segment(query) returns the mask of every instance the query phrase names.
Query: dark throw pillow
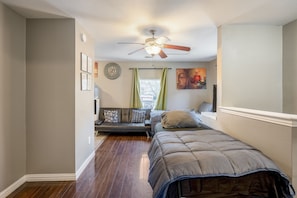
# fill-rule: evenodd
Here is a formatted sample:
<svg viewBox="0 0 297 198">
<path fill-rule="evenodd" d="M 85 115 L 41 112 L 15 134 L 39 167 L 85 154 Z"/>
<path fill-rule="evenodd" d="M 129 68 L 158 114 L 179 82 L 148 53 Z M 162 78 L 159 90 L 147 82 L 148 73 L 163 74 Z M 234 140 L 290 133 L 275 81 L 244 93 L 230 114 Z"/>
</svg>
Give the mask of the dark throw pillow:
<svg viewBox="0 0 297 198">
<path fill-rule="evenodd" d="M 117 110 L 104 110 L 104 112 L 105 122 L 114 123 L 118 123 L 119 121 L 119 114 Z"/>
<path fill-rule="evenodd" d="M 146 111 L 140 110 L 132 110 L 132 117 L 131 122 L 134 123 L 144 123 L 145 119 Z"/>
</svg>

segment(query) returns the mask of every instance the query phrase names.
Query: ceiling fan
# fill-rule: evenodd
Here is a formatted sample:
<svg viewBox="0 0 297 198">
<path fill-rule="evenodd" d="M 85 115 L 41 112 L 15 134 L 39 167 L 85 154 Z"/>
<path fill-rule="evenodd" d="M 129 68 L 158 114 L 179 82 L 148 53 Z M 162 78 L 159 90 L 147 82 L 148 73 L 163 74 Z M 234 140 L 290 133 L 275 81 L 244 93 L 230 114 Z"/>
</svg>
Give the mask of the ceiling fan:
<svg viewBox="0 0 297 198">
<path fill-rule="evenodd" d="M 148 31 L 152 34 L 152 37 L 150 38 L 145 39 L 145 42 L 143 43 L 137 43 L 121 42 L 117 43 L 120 44 L 137 44 L 144 45 L 144 47 L 140 48 L 129 53 L 127 54 L 129 55 L 133 54 L 144 49 L 149 55 L 153 57 L 154 56 L 158 54 L 161 58 L 166 58 L 167 56 L 167 55 L 163 50 L 164 48 L 178 50 L 186 51 L 190 51 L 191 49 L 190 47 L 184 46 L 175 45 L 167 44 L 164 42 L 169 41 L 169 38 L 163 36 L 163 37 L 156 38 L 155 35 L 156 30 L 152 29 Z"/>
</svg>

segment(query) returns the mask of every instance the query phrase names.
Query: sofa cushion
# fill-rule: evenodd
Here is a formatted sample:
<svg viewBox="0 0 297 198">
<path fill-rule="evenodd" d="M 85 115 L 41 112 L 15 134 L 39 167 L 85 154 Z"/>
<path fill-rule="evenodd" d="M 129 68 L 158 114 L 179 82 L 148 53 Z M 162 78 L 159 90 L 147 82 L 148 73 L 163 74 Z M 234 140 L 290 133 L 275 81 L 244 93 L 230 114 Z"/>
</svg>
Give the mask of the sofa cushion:
<svg viewBox="0 0 297 198">
<path fill-rule="evenodd" d="M 114 123 L 118 123 L 120 119 L 119 115 L 119 111 L 115 110 L 104 110 L 104 112 L 105 122 Z"/>
<path fill-rule="evenodd" d="M 145 119 L 146 111 L 142 110 L 132 110 L 132 115 L 131 122 L 134 123 L 144 123 Z"/>
<path fill-rule="evenodd" d="M 146 128 L 144 123 L 109 123 L 105 122 L 100 125 L 95 126 L 96 130 L 100 131 L 101 132 L 146 132 Z"/>
<path fill-rule="evenodd" d="M 122 112 L 121 115 L 121 121 L 119 122 L 126 123 L 130 123 L 131 122 L 131 118 L 129 117 L 131 117 L 130 113 L 131 115 L 131 110 L 128 108 L 122 108 L 121 111 Z"/>
</svg>

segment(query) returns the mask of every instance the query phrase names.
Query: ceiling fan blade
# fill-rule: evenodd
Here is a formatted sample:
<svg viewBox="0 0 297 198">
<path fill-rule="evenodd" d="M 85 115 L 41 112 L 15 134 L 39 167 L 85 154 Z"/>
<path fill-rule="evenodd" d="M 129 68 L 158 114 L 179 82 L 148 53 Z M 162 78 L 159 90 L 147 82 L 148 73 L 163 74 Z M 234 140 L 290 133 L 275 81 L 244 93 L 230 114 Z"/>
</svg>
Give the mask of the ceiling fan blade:
<svg viewBox="0 0 297 198">
<path fill-rule="evenodd" d="M 128 55 L 131 55 L 135 53 L 144 49 L 146 47 L 141 47 L 143 48 L 140 48 L 131 52 L 128 53 Z"/>
<path fill-rule="evenodd" d="M 162 49 L 159 53 L 159 56 L 162 58 L 166 58 L 167 56 L 163 50 Z"/>
<path fill-rule="evenodd" d="M 137 44 L 144 45 L 146 43 L 142 43 L 130 42 L 117 42 L 117 44 Z"/>
<path fill-rule="evenodd" d="M 184 46 L 172 45 L 168 44 L 164 44 L 163 46 L 164 48 L 173 49 L 186 51 L 190 51 L 192 49 L 189 47 Z"/>
</svg>

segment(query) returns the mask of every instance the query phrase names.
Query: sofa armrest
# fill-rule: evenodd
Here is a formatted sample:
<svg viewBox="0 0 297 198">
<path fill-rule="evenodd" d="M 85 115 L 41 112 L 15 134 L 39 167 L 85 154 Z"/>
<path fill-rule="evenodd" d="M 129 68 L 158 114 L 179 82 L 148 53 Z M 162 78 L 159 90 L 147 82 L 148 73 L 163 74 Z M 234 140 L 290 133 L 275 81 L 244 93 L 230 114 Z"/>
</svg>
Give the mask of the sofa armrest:
<svg viewBox="0 0 297 198">
<path fill-rule="evenodd" d="M 100 125 L 105 121 L 103 120 L 96 120 L 95 123 L 95 125 Z"/>
<path fill-rule="evenodd" d="M 151 120 L 145 120 L 144 124 L 145 122 L 145 126 L 150 126 L 151 124 Z"/>
</svg>

